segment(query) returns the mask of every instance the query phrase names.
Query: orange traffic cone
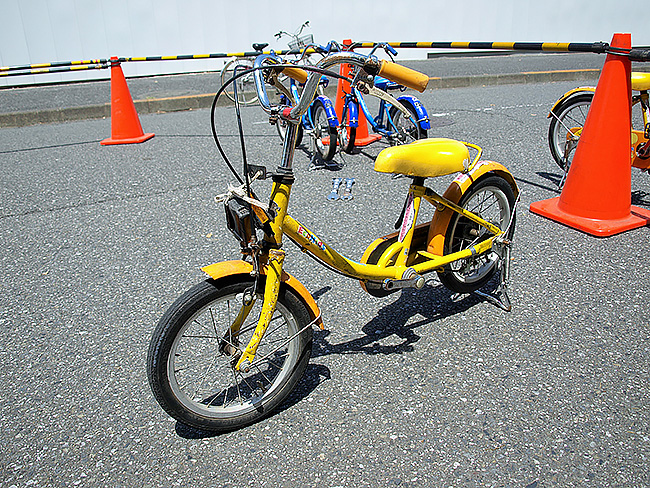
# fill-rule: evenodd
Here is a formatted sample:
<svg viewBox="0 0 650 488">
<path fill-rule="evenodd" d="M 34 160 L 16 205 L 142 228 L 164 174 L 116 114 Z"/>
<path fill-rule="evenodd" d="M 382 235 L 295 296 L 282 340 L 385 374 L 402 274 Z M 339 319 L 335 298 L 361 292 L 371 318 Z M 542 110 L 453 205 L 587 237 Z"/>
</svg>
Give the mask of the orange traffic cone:
<svg viewBox="0 0 650 488">
<path fill-rule="evenodd" d="M 359 147 L 366 146 L 375 141 L 379 140 L 382 136 L 379 134 L 369 134 L 367 118 L 360 108 L 358 116 L 358 126 L 356 130 L 355 147 Z M 346 93 L 350 93 L 351 88 L 349 82 L 339 78 L 337 85 L 337 91 L 335 103 L 335 110 L 340 121 L 343 122 L 342 118 L 345 96 Z M 345 63 L 340 65 L 340 75 L 348 77 L 353 68 L 351 65 Z M 352 44 L 352 40 L 343 40 L 343 45 L 344 49 Z M 349 118 L 349 110 L 347 115 Z"/>
<path fill-rule="evenodd" d="M 578 145 L 560 197 L 536 202 L 530 205 L 530 211 L 593 235 L 604 237 L 650 224 L 650 211 L 631 206 L 631 166 L 630 162 L 631 140 L 631 87 L 630 83 L 631 63 L 627 57 L 608 54 L 605 61 Z M 610 46 L 620 48 L 631 48 L 631 34 L 614 34 Z"/>
<path fill-rule="evenodd" d="M 111 137 L 101 141 L 101 145 L 111 145 L 120 144 L 141 143 L 154 137 L 153 133 L 144 134 L 121 67 L 117 57 L 111 57 Z"/>
</svg>

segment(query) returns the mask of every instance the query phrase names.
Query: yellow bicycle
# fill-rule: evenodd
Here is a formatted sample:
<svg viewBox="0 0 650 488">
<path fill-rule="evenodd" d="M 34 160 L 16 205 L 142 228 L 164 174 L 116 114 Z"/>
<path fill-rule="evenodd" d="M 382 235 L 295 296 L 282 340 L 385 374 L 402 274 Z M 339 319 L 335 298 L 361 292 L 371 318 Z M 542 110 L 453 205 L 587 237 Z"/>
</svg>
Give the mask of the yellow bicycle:
<svg viewBox="0 0 650 488">
<path fill-rule="evenodd" d="M 258 56 L 253 69 L 259 102 L 272 121 L 288 122 L 281 163 L 271 175 L 264 167 L 244 164 L 243 178 L 236 174 L 241 184 L 220 197 L 225 207 L 227 226 L 240 243 L 242 258 L 214 264 L 201 268 L 209 277 L 180 296 L 163 315 L 153 333 L 147 359 L 148 380 L 156 399 L 168 414 L 184 424 L 207 431 L 226 432 L 256 422 L 274 410 L 297 385 L 310 359 L 313 326 L 324 327 L 319 306 L 299 280 L 285 271 L 286 239 L 327 267 L 361 283 L 363 290 L 379 298 L 406 288 L 422 289 L 426 273 L 437 272 L 443 284 L 459 293 L 476 292 L 495 276 L 498 280 L 497 290 L 489 297 L 508 311 L 510 306 L 507 294 L 511 240 L 514 230 L 516 200 L 520 194 L 512 174 L 500 163 L 480 160 L 482 149 L 472 144 L 444 138 L 418 140 L 410 144 L 385 148 L 375 160 L 375 171 L 410 177 L 412 181 L 395 233 L 378 238 L 368 246 L 359 261 L 345 257 L 287 212 L 294 180 L 292 166 L 298 122 L 312 100 L 322 75 L 342 76 L 329 68 L 344 62 L 359 67 L 351 86 L 372 85 L 373 76 L 379 75 L 422 92 L 429 77 L 399 65 L 350 52 L 330 54 L 304 72 L 269 54 Z M 271 106 L 264 83 L 279 78 L 263 74 L 280 70 L 307 83 L 296 106 Z M 426 179 L 459 173 L 442 196 L 424 185 Z M 271 179 L 270 201 L 260 202 L 252 188 L 254 181 Z M 430 222 L 416 224 L 422 201 L 436 206 Z"/>
<path fill-rule="evenodd" d="M 550 120 L 548 135 L 549 147 L 554 160 L 565 173 L 559 186 L 562 186 L 571 164 L 574 152 L 578 144 L 596 88 L 586 86 L 572 89 L 560 97 L 554 104 L 548 116 Z M 647 172 L 650 167 L 650 101 L 648 91 L 650 87 L 650 73 L 638 72 L 631 72 L 631 88 L 634 93 L 631 99 L 631 107 L 640 106 L 641 117 L 634 122 L 640 123 L 642 128 L 631 128 L 631 165 Z"/>
</svg>

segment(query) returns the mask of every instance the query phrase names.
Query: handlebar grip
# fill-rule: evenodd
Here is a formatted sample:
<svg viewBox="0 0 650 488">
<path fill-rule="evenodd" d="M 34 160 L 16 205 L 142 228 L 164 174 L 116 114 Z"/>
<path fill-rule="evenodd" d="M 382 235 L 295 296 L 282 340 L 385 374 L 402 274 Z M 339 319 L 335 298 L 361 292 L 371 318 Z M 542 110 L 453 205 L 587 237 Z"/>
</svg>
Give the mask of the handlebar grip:
<svg viewBox="0 0 650 488">
<path fill-rule="evenodd" d="M 384 60 L 382 59 L 378 74 L 383 77 L 395 82 L 413 89 L 419 92 L 424 92 L 429 81 L 429 76 L 401 65 Z"/>
<path fill-rule="evenodd" d="M 299 82 L 300 83 L 304 83 L 307 81 L 308 75 L 307 71 L 297 67 L 289 67 L 282 69 L 282 73 Z"/>
</svg>

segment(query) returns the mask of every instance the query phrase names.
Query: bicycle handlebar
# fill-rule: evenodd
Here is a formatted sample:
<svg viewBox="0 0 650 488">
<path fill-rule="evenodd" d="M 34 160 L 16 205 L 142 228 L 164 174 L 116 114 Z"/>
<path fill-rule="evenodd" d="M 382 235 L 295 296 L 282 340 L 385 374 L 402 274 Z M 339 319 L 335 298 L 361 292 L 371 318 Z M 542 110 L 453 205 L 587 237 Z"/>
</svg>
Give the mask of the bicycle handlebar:
<svg viewBox="0 0 650 488">
<path fill-rule="evenodd" d="M 335 65 L 346 63 L 361 67 L 370 75 L 380 75 L 390 80 L 421 92 L 425 90 L 429 80 L 428 76 L 415 70 L 384 60 L 380 61 L 373 57 L 369 57 L 352 52 L 338 52 L 323 58 L 312 68 L 303 69 L 299 67 L 282 67 L 283 73 L 305 84 L 300 100 L 296 105 L 292 107 L 289 114 L 291 118 L 297 119 L 304 114 L 309 107 L 316 93 L 321 76 L 317 71 L 322 71 Z M 260 104 L 265 111 L 271 112 L 272 108 L 267 95 L 261 68 L 263 64 L 268 63 L 270 69 L 275 64 L 282 64 L 283 60 L 276 55 L 262 54 L 256 58 L 254 65 L 254 78 Z M 309 74 L 305 77 L 308 70 Z"/>
</svg>

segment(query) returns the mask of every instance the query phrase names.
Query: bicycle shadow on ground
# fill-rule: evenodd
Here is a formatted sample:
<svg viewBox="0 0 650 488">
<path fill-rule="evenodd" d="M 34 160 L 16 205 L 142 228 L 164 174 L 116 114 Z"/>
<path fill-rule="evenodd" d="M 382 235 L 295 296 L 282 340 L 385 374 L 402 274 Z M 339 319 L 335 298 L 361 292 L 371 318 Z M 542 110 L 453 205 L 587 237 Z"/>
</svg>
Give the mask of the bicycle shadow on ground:
<svg viewBox="0 0 650 488">
<path fill-rule="evenodd" d="M 403 291 L 398 299 L 380 309 L 375 317 L 365 324 L 360 330 L 366 335 L 341 343 L 332 343 L 328 341 L 329 331 L 324 331 L 316 334 L 311 359 L 336 354 L 362 354 L 377 355 L 402 354 L 414 351 L 413 345 L 421 338 L 416 332 L 419 327 L 465 312 L 472 307 L 486 300 L 476 295 L 459 295 L 439 284 L 434 286 L 428 285 L 419 291 L 409 290 Z M 381 342 L 394 335 L 402 340 L 397 344 L 385 345 Z M 484 288 L 490 291 L 497 285 L 492 286 L 492 281 Z M 417 315 L 421 316 L 420 320 L 410 321 Z"/>
<path fill-rule="evenodd" d="M 561 189 L 559 187 L 562 177 L 562 175 L 556 173 L 542 172 L 536 172 L 535 174 L 540 177 L 547 182 L 553 185 L 545 185 L 516 176 L 515 175 L 515 179 L 518 184 L 522 183 L 527 185 L 552 192 L 557 194 L 561 193 Z"/>
<path fill-rule="evenodd" d="M 465 312 L 474 306 L 488 300 L 473 294 L 460 296 L 439 283 L 428 284 L 421 290 L 403 290 L 398 298 L 380 309 L 361 329 L 364 335 L 349 341 L 334 344 L 328 341 L 329 331 L 315 331 L 311 360 L 329 355 L 360 354 L 377 355 L 402 354 L 414 351 L 413 345 L 422 337 L 415 332 L 420 327 Z M 280 406 L 271 412 L 267 419 L 291 408 L 304 400 L 324 382 L 331 379 L 331 372 L 327 366 L 310 362 L 297 386 Z M 175 428 L 177 435 L 186 439 L 203 439 L 217 437 L 228 433 L 219 433 L 204 431 L 176 422 Z M 495 276 L 481 291 L 491 293 L 499 283 Z M 380 343 L 393 336 L 402 339 L 400 343 L 392 345 L 385 345 Z M 324 287 L 313 294 L 316 299 L 331 291 L 331 287 Z M 416 315 L 422 316 L 419 320 L 411 321 Z"/>
<path fill-rule="evenodd" d="M 521 182 L 530 185 L 545 189 L 560 194 L 562 190 L 559 186 L 563 175 L 545 172 L 537 172 L 536 174 L 549 182 L 554 184 L 553 188 L 534 183 L 517 177 L 517 182 Z M 650 207 L 650 193 L 643 190 L 633 190 L 631 193 L 631 205 Z"/>
<path fill-rule="evenodd" d="M 303 142 L 296 147 L 296 149 L 302 152 L 310 161 L 307 170 L 310 171 L 324 170 L 333 171 L 338 171 L 342 170 L 345 164 L 334 159 L 328 161 L 323 159 L 321 155 L 310 147 L 312 144 Z"/>
</svg>

